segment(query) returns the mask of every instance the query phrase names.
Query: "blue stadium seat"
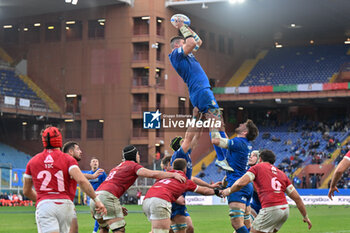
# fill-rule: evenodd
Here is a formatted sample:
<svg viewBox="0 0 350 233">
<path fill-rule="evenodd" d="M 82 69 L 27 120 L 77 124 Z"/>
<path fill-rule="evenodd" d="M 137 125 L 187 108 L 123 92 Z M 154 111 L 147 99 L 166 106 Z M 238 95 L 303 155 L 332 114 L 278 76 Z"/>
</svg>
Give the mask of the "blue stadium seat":
<svg viewBox="0 0 350 233">
<path fill-rule="evenodd" d="M 339 70 L 343 64 L 350 61 L 350 56 L 346 54 L 348 49 L 348 45 L 321 45 L 317 46 L 295 47 L 286 47 L 278 49 L 273 49 L 261 60 L 258 63 L 248 75 L 246 79 L 241 84 L 241 86 L 281 85 L 288 84 L 319 83 L 328 83 L 333 74 L 339 71 Z"/>
</svg>

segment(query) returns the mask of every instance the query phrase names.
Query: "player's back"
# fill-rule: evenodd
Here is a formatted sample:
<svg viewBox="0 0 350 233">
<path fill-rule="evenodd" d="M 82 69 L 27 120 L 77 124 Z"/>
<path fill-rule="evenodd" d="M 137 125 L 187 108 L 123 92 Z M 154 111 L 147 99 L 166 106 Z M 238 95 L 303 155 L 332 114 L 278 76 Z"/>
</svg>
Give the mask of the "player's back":
<svg viewBox="0 0 350 233">
<path fill-rule="evenodd" d="M 116 167 L 111 170 L 108 176 L 105 180 L 97 189 L 97 191 L 102 191 L 102 190 L 110 192 L 118 198 L 120 198 L 129 187 L 134 183 L 138 176 L 136 172 L 140 169 L 144 167 L 137 163 L 136 162 L 128 160 L 121 163 Z"/>
<path fill-rule="evenodd" d="M 175 49 L 169 54 L 169 58 L 173 67 L 174 67 L 177 72 L 187 85 L 189 90 L 190 95 L 194 95 L 198 91 L 205 88 L 210 88 L 209 80 L 203 69 L 192 53 L 185 55 L 182 47 Z"/>
<path fill-rule="evenodd" d="M 148 191 L 145 197 L 146 198 L 157 197 L 166 200 L 170 202 L 173 202 L 185 192 L 188 191 L 195 191 L 197 187 L 197 186 L 192 180 L 186 179 L 186 183 L 182 183 L 176 179 L 172 178 L 168 179 L 166 179 L 158 180 Z M 181 171 L 175 170 L 174 170 L 168 172 L 172 172 L 179 173 L 185 176 L 185 174 Z"/>
<path fill-rule="evenodd" d="M 37 205 L 41 200 L 48 199 L 71 199 L 72 194 L 71 193 L 73 190 L 72 185 L 76 185 L 76 181 L 72 179 L 68 171 L 75 166 L 78 167 L 77 161 L 70 156 L 56 149 L 47 149 L 42 152 L 36 155 L 31 159 L 27 165 L 26 171 L 26 175 L 31 176 L 33 181 L 34 186 L 37 193 Z"/>
<path fill-rule="evenodd" d="M 187 163 L 186 176 L 189 179 L 191 179 L 192 175 L 192 171 L 193 169 L 192 164 L 192 160 L 190 156 L 191 152 L 191 149 L 189 149 L 187 153 L 184 153 L 184 152 L 181 146 L 177 151 L 174 152 L 171 158 L 171 166 L 175 160 L 181 158 L 181 159 L 185 159 Z"/>
<path fill-rule="evenodd" d="M 263 162 L 254 166 L 249 169 L 249 172 L 251 172 L 255 175 L 254 184 L 256 188 L 258 193 L 259 199 L 263 208 L 274 206 L 287 204 L 287 201 L 285 195 L 286 188 L 291 185 L 291 183 L 287 176 L 280 170 L 273 165 L 267 162 Z"/>
</svg>

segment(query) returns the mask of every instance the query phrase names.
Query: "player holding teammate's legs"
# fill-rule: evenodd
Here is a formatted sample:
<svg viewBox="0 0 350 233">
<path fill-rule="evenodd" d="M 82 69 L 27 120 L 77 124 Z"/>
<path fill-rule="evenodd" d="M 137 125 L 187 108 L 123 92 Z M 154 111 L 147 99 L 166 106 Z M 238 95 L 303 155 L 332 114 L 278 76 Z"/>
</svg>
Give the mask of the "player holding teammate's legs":
<svg viewBox="0 0 350 233">
<path fill-rule="evenodd" d="M 143 204 L 143 209 L 146 215 L 152 224 L 152 233 L 168 233 L 170 226 L 171 204 L 173 202 L 184 192 L 189 191 L 195 192 L 204 195 L 216 195 L 220 196 L 220 192 L 206 187 L 199 186 L 192 181 L 186 178 L 186 183 L 181 183 L 175 179 L 166 179 L 158 180 L 148 191 L 145 197 Z M 184 177 L 186 177 L 185 172 L 186 174 L 187 164 L 186 159 L 176 159 L 173 163 L 174 170 L 170 171 L 171 172 L 180 174 Z M 181 232 L 185 232 L 184 230 Z"/>
<path fill-rule="evenodd" d="M 188 25 L 184 24 L 183 19 L 177 18 L 175 21 L 174 26 L 179 29 L 183 36 L 176 36 L 171 39 L 170 43 L 172 51 L 169 55 L 170 62 L 176 71 L 186 84 L 189 91 L 190 100 L 193 106 L 198 108 L 201 113 L 205 113 L 210 112 L 219 117 L 221 116 L 220 110 L 211 88 L 208 77 L 207 76 L 200 64 L 196 59 L 192 52 L 197 51 L 202 43 L 201 39 L 199 37 Z M 231 170 L 224 157 L 218 157 L 217 165 L 226 170 Z"/>
<path fill-rule="evenodd" d="M 170 146 L 174 151 L 174 152 L 171 158 L 171 166 L 174 161 L 175 160 L 180 158 L 185 159 L 187 163 L 186 176 L 197 184 L 201 186 L 212 188 L 219 188 L 221 181 L 214 184 L 209 184 L 196 177 L 192 177 L 192 160 L 190 155 L 192 150 L 197 144 L 201 131 L 200 129 L 191 128 L 188 128 L 184 139 L 181 137 L 175 137 L 171 142 Z M 194 232 L 192 220 L 186 208 L 185 204 L 178 204 L 181 202 L 181 198 L 176 202 L 172 204 L 172 215 L 171 213 L 172 226 L 171 227 L 173 231 L 178 233 L 185 232 L 190 233 Z M 193 113 L 194 117 L 198 117 L 198 109 L 194 107 Z M 185 197 L 186 193 L 181 196 Z"/>
<path fill-rule="evenodd" d="M 287 176 L 280 170 L 273 165 L 276 158 L 274 153 L 269 150 L 265 150 L 260 153 L 260 163 L 250 168 L 246 174 L 245 174 L 230 187 L 223 191 L 224 196 L 232 195 L 233 193 L 237 192 L 248 184 L 253 181 L 258 193 L 262 206 L 262 208 L 253 223 L 251 232 L 256 233 L 271 233 L 278 232 L 279 230 L 287 219 L 289 215 L 289 207 L 285 195 L 285 193 L 295 202 L 298 209 L 303 217 L 303 221 L 308 224 L 308 229 L 311 229 L 312 225 L 310 219 L 309 219 L 303 202 L 297 191 L 291 183 Z"/>
<path fill-rule="evenodd" d="M 93 215 L 93 218 L 99 222 L 100 226 L 100 233 L 108 233 L 109 231 L 121 233 L 125 232 L 125 222 L 124 217 L 127 213 L 127 210 L 121 206 L 119 199 L 135 181 L 139 176 L 157 179 L 175 178 L 181 182 L 185 182 L 186 180 L 181 174 L 149 170 L 140 165 L 140 156 L 135 146 L 130 145 L 123 148 L 123 162 L 111 170 L 107 178 L 98 188 L 96 192 L 101 200 L 105 205 L 108 213 L 104 216 L 102 216 L 97 212 L 95 210 L 95 203 L 92 199 L 90 203 L 90 209 Z"/>
<path fill-rule="evenodd" d="M 248 159 L 252 149 L 250 142 L 254 140 L 258 135 L 258 130 L 253 121 L 249 120 L 241 124 L 236 129 L 237 136 L 233 139 L 229 139 L 222 136 L 218 129 L 211 129 L 212 144 L 221 148 L 227 149 L 227 153 L 226 158 L 229 166 L 233 168 L 233 171 L 227 171 L 226 173 L 228 185 L 231 186 L 234 182 L 240 178 L 246 173 L 248 166 Z M 252 184 L 248 184 L 239 192 L 232 194 L 228 197 L 228 202 L 230 210 L 231 224 L 237 233 L 245 233 L 249 232 L 248 228 L 244 224 L 244 217 L 250 214 L 248 209 L 253 192 L 253 188 Z"/>
<path fill-rule="evenodd" d="M 49 126 L 42 133 L 42 139 L 44 151 L 34 156 L 27 165 L 24 177 L 23 194 L 33 201 L 36 201 L 36 220 L 39 233 L 68 233 L 70 229 L 71 223 L 75 213 L 72 198 L 75 194 L 77 183 L 96 203 L 96 207 L 95 211 L 103 215 L 106 213 L 106 209 L 95 193 L 91 185 L 79 169 L 77 161 L 67 154 L 61 152 L 62 142 L 62 136 L 59 130 L 55 127 Z M 34 184 L 35 190 L 32 189 Z"/>
</svg>

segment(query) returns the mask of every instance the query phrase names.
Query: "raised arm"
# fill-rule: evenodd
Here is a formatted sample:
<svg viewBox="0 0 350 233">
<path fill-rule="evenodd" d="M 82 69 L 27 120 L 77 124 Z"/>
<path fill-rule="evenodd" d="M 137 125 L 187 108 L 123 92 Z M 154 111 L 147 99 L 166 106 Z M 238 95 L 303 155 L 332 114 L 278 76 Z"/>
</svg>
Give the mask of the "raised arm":
<svg viewBox="0 0 350 233">
<path fill-rule="evenodd" d="M 138 170 L 137 173 L 138 176 L 146 177 L 155 179 L 159 179 L 174 178 L 178 180 L 183 183 L 186 181 L 186 178 L 179 174 L 180 173 L 169 172 L 157 171 L 151 170 L 144 168 L 142 168 Z"/>
<path fill-rule="evenodd" d="M 344 157 L 341 162 L 340 162 L 336 168 L 332 177 L 329 191 L 328 196 L 331 200 L 333 200 L 332 197 L 334 196 L 334 192 L 336 191 L 339 192 L 338 188 L 336 186 L 342 175 L 350 166 L 350 158 L 349 160 L 348 157 Z"/>
<path fill-rule="evenodd" d="M 210 184 L 196 177 L 192 176 L 191 179 L 193 182 L 200 186 L 211 188 L 219 188 L 222 182 L 217 182 L 213 184 Z"/>
</svg>

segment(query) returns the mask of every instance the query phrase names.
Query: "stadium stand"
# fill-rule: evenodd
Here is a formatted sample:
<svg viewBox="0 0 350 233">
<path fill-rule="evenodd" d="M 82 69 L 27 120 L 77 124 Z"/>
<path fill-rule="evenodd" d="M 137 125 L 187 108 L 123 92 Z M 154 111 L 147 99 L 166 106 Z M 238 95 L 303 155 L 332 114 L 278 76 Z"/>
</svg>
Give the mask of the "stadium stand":
<svg viewBox="0 0 350 233">
<path fill-rule="evenodd" d="M 46 108 L 46 104 L 42 99 L 38 97 L 36 93 L 23 82 L 21 78 L 15 74 L 15 71 L 13 70 L 0 69 L 0 95 L 5 96 L 16 97 L 20 98 L 29 99 L 31 103 L 31 107 L 35 108 L 44 109 Z"/>
<path fill-rule="evenodd" d="M 347 53 L 350 46 L 344 45 L 316 45 L 318 46 L 295 47 L 287 47 L 271 49 L 264 58 L 260 60 L 239 86 L 255 86 L 268 85 L 291 84 L 318 83 L 327 83 L 334 79 L 334 74 L 337 73 L 343 64 L 350 61 L 350 57 Z"/>
<path fill-rule="evenodd" d="M 14 168 L 25 168 L 31 157 L 31 156 L 15 149 L 9 146 L 2 143 L 0 143 L 0 163 L 7 164 L 11 164 L 11 167 Z"/>
<path fill-rule="evenodd" d="M 329 158 L 332 154 L 348 136 L 348 132 L 347 129 L 350 122 L 344 121 L 341 124 L 340 121 L 334 121 L 330 124 L 326 124 L 321 122 L 299 121 L 291 121 L 280 126 L 274 126 L 270 125 L 266 126 L 258 126 L 260 133 L 258 137 L 252 144 L 254 149 L 269 149 L 275 152 L 277 156 L 275 164 L 289 176 L 292 177 L 294 172 L 299 168 L 303 167 L 310 164 L 321 164 Z M 203 171 L 199 172 L 196 176 L 208 182 L 216 182 L 224 178 L 225 172 L 217 168 L 213 162 Z"/>
</svg>

